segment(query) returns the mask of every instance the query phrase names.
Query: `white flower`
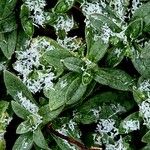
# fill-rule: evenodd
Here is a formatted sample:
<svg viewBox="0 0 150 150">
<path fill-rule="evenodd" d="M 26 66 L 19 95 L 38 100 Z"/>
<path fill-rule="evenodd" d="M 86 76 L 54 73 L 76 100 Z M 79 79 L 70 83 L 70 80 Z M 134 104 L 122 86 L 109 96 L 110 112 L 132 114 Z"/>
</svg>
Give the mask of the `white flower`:
<svg viewBox="0 0 150 150">
<path fill-rule="evenodd" d="M 14 64 L 14 69 L 19 72 L 19 77 L 20 75 L 22 79 L 26 86 L 30 89 L 32 93 L 35 93 L 45 88 L 46 90 L 50 88 L 53 88 L 53 82 L 52 82 L 55 77 L 54 73 L 53 72 L 52 73 L 49 65 L 49 70 L 48 68 L 47 70 L 43 64 L 41 64 L 40 59 L 45 52 L 50 51 L 55 49 L 56 48 L 52 45 L 50 45 L 50 43 L 47 39 L 43 38 L 36 38 L 38 39 L 34 39 L 31 41 L 27 41 L 25 46 L 26 50 L 22 51 L 18 51 L 16 52 L 17 56 L 17 60 Z M 30 74 L 36 74 L 36 76 L 34 78 L 30 76 L 32 75 Z M 41 67 L 41 68 L 39 71 L 38 68 Z"/>
<path fill-rule="evenodd" d="M 17 96 L 19 100 L 19 101 L 23 107 L 31 113 L 34 114 L 38 113 L 39 109 L 38 107 L 25 97 L 22 95 L 22 92 L 18 92 L 17 95 Z"/>
<path fill-rule="evenodd" d="M 108 26 L 107 24 L 104 24 L 104 26 L 102 26 L 101 30 L 102 28 L 102 32 L 100 36 L 104 43 L 107 44 L 109 41 L 109 39 L 112 33 L 112 31 Z"/>
<path fill-rule="evenodd" d="M 82 7 L 82 11 L 85 15 L 85 16 L 89 17 L 87 16 L 91 15 L 95 13 L 98 14 L 102 14 L 102 8 L 101 4 L 97 2 L 93 3 L 89 3 L 87 2 L 83 4 Z"/>
<path fill-rule="evenodd" d="M 110 6 L 112 6 L 112 7 L 119 18 L 123 21 L 124 21 L 125 17 L 124 3 L 124 0 L 113 0 L 110 2 Z"/>
<path fill-rule="evenodd" d="M 150 128 L 150 98 L 147 99 L 140 104 L 139 105 L 139 112 L 142 117 L 143 117 L 144 121 L 144 123 L 143 124 Z"/>
<path fill-rule="evenodd" d="M 123 141 L 121 136 L 120 139 L 113 144 L 108 143 L 110 144 L 106 144 L 106 150 L 126 150 L 128 149 L 124 146 Z"/>
<path fill-rule="evenodd" d="M 110 133 L 112 138 L 116 136 L 117 134 L 118 136 L 118 130 L 115 126 L 115 120 L 113 119 L 100 119 L 99 123 L 97 125 L 96 131 L 100 133 L 100 134 L 109 133 Z"/>
<path fill-rule="evenodd" d="M 114 52 L 117 56 L 118 58 L 122 52 L 122 49 L 118 48 L 116 48 Z"/>
<path fill-rule="evenodd" d="M 132 0 L 132 7 L 131 11 L 132 9 L 132 14 L 134 14 L 134 13 L 139 7 L 142 3 L 141 4 L 140 0 Z"/>
<path fill-rule="evenodd" d="M 98 118 L 99 120 L 101 109 L 101 107 L 97 108 L 99 109 L 92 108 L 94 109 L 91 109 L 91 113 L 92 111 L 93 113 L 97 120 Z"/>
<path fill-rule="evenodd" d="M 72 131 L 76 130 L 75 129 L 75 126 L 77 126 L 77 122 L 76 124 L 73 120 L 70 120 L 68 124 L 69 129 Z"/>
<path fill-rule="evenodd" d="M 133 131 L 141 129 L 140 128 L 140 124 L 139 120 L 135 120 L 131 119 L 132 120 L 123 121 L 123 127 L 126 131 L 124 132 L 128 133 L 129 131 Z"/>
<path fill-rule="evenodd" d="M 27 117 L 29 118 L 27 119 L 32 120 L 31 123 L 31 127 L 30 131 L 33 131 L 37 129 L 37 128 L 42 122 L 43 117 L 38 114 L 39 108 L 36 104 L 34 104 L 28 99 L 22 95 L 22 92 L 19 92 L 18 91 L 17 96 L 21 105 L 32 114 Z"/>
<path fill-rule="evenodd" d="M 150 80 L 148 79 L 146 80 L 145 80 L 141 83 L 140 84 L 139 88 L 138 89 L 143 92 L 150 92 Z"/>
<path fill-rule="evenodd" d="M 38 25 L 43 26 L 44 24 L 45 19 L 44 12 L 44 8 L 46 5 L 46 1 L 44 0 L 25 0 L 25 4 L 29 9 L 32 13 L 33 11 L 33 15 L 31 15 L 31 19 L 32 17 L 35 24 L 36 25 Z"/>
<path fill-rule="evenodd" d="M 57 42 L 63 47 L 70 50 L 74 51 L 78 49 L 79 47 L 80 49 L 80 42 L 75 41 L 77 37 L 77 36 L 72 37 L 68 37 L 66 36 L 63 40 L 58 38 L 57 37 Z"/>
<path fill-rule="evenodd" d="M 68 32 L 73 28 L 74 24 L 73 16 L 72 18 L 66 17 L 66 18 L 62 16 L 58 16 L 58 18 L 56 24 L 55 23 L 54 27 L 56 30 L 57 33 L 59 30 L 65 30 L 65 32 Z"/>
</svg>

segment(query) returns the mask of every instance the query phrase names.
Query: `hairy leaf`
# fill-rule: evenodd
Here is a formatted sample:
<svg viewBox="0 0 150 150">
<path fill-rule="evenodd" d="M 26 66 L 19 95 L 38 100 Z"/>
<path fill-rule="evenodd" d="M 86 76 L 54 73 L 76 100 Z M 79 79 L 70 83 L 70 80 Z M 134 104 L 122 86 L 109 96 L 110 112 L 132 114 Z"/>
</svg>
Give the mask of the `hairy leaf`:
<svg viewBox="0 0 150 150">
<path fill-rule="evenodd" d="M 105 68 L 98 68 L 100 69 L 95 69 L 95 73 L 94 77 L 95 81 L 96 81 L 101 84 L 110 86 L 111 87 L 119 90 L 128 91 L 132 91 L 132 87 L 134 86 L 134 79 L 132 77 L 122 70 L 117 69 Z"/>
<path fill-rule="evenodd" d="M 33 138 L 31 133 L 27 133 L 27 134 L 20 135 L 18 139 L 16 141 L 14 145 L 12 150 L 30 150 L 32 148 L 33 142 Z"/>
<path fill-rule="evenodd" d="M 21 7 L 20 17 L 21 19 L 21 23 L 23 28 L 25 32 L 28 36 L 32 37 L 32 36 L 34 33 L 34 29 L 33 22 L 31 18 L 29 18 L 30 16 L 30 12 L 27 6 L 23 5 Z"/>
<path fill-rule="evenodd" d="M 56 118 L 57 118 L 58 115 L 62 112 L 63 108 L 64 107 L 59 107 L 58 109 L 54 110 L 51 111 L 49 105 L 50 104 L 48 104 L 43 106 L 39 109 L 39 113 L 43 118 L 43 124 L 46 124 Z"/>
<path fill-rule="evenodd" d="M 39 128 L 33 132 L 33 140 L 36 144 L 38 146 L 43 149 L 46 149 L 47 150 L 48 148 L 47 142 L 46 141 L 43 135 L 43 134 Z"/>
<path fill-rule="evenodd" d="M 131 22 L 128 26 L 128 27 L 125 32 L 128 38 L 129 36 L 131 39 L 135 39 L 141 34 L 143 27 L 143 21 L 140 17 L 139 19 L 137 19 Z"/>
<path fill-rule="evenodd" d="M 78 77 L 73 81 L 72 82 L 69 86 L 66 93 L 66 104 L 69 105 L 73 104 L 80 100 L 84 94 L 86 90 L 87 87 L 84 85 L 83 85 L 80 77 Z"/>
<path fill-rule="evenodd" d="M 22 92 L 23 96 L 24 96 L 28 99 L 35 103 L 35 99 L 34 101 L 32 94 L 31 93 L 21 80 L 16 76 L 10 72 L 6 70 L 4 72 L 4 79 L 5 85 L 7 89 L 7 92 L 16 100 L 18 100 L 17 94 L 19 93 L 17 92 Z"/>
<path fill-rule="evenodd" d="M 32 113 L 29 112 L 17 102 L 13 101 L 11 101 L 12 108 L 16 115 L 21 118 L 23 119 L 27 119 L 27 115 L 28 116 Z"/>
<path fill-rule="evenodd" d="M 15 29 L 14 31 L 7 33 L 2 34 L 1 32 L 0 37 L 0 47 L 7 59 L 10 59 L 15 50 L 17 39 L 17 32 Z"/>
<path fill-rule="evenodd" d="M 63 64 L 70 70 L 75 72 L 82 73 L 82 67 L 86 66 L 85 65 L 85 64 L 81 59 L 73 57 L 68 57 L 63 60 Z"/>
<path fill-rule="evenodd" d="M 67 0 L 59 0 L 53 9 L 54 12 L 58 13 L 62 13 L 66 12 L 73 6 L 74 2 L 74 0 L 69 1 Z"/>
</svg>

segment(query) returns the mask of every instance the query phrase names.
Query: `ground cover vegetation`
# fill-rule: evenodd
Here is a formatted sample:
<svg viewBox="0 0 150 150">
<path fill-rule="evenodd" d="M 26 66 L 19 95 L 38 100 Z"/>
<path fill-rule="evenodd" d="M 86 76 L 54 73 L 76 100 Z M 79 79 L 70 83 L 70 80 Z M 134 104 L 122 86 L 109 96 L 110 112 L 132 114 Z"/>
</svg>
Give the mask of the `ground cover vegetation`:
<svg viewBox="0 0 150 150">
<path fill-rule="evenodd" d="M 150 4 L 149 0 L 50 0 L 0 0 L 0 150 L 79 150 L 150 150 L 150 38 Z"/>
</svg>

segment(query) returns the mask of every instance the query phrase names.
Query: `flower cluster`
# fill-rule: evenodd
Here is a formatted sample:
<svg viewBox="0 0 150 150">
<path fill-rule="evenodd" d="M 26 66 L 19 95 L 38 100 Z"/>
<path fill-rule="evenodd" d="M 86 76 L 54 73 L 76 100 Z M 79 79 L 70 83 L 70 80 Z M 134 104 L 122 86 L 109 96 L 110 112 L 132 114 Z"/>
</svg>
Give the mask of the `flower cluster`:
<svg viewBox="0 0 150 150">
<path fill-rule="evenodd" d="M 24 48 L 27 50 L 22 51 L 18 51 L 16 52 L 17 56 L 17 60 L 14 64 L 14 68 L 19 74 L 22 78 L 23 81 L 31 91 L 31 92 L 35 93 L 43 89 L 44 88 L 46 89 L 54 87 L 53 86 L 53 82 L 52 82 L 55 77 L 54 73 L 51 70 L 51 66 L 48 67 L 50 68 L 46 68 L 40 61 L 40 59 L 44 53 L 44 52 L 53 50 L 55 49 L 54 46 L 50 45 L 50 43 L 44 38 L 38 38 L 40 39 L 35 39 L 31 41 L 28 41 Z"/>
<path fill-rule="evenodd" d="M 54 25 L 54 29 L 55 27 L 57 34 L 59 30 L 64 30 L 66 33 L 71 30 L 74 26 L 74 21 L 73 17 L 71 18 L 70 18 L 67 16 L 58 16 L 58 18 L 56 22 L 58 22 Z"/>
<path fill-rule="evenodd" d="M 64 48 L 68 49 L 72 51 L 78 50 L 80 48 L 81 44 L 81 43 L 82 42 L 78 41 L 77 36 L 72 37 L 68 37 L 66 35 L 64 39 L 61 39 L 57 38 L 57 42 Z"/>
<path fill-rule="evenodd" d="M 133 0 L 132 3 L 132 7 L 131 11 L 132 9 L 132 13 L 133 15 L 135 11 L 139 8 L 142 3 L 141 4 L 140 0 Z"/>
<path fill-rule="evenodd" d="M 143 92 L 150 92 L 150 80 L 148 79 L 146 80 L 144 80 L 144 81 L 140 83 L 140 85 L 138 89 Z"/>
<path fill-rule="evenodd" d="M 149 129 L 150 127 L 150 98 L 149 98 L 145 100 L 140 104 L 139 105 L 139 112 L 142 117 L 143 117 L 144 121 L 144 123 L 143 124 L 147 126 Z"/>
<path fill-rule="evenodd" d="M 46 7 L 46 1 L 44 0 L 38 0 L 34 1 L 30 0 L 25 0 L 25 4 L 33 14 L 34 15 L 31 15 L 32 20 L 33 18 L 34 24 L 38 26 L 38 25 L 43 26 L 45 21 L 44 10 L 45 5 Z"/>
<path fill-rule="evenodd" d="M 94 138 L 95 144 L 102 145 L 100 144 L 104 143 L 106 147 L 106 150 L 127 150 L 127 149 L 124 144 L 124 142 L 121 135 L 118 140 L 115 140 L 115 137 L 119 135 L 119 131 L 118 128 L 115 127 L 116 121 L 113 119 L 100 119 L 99 124 L 98 122 L 96 130 L 98 134 L 99 134 L 101 135 L 96 135 L 95 133 L 93 140 Z M 110 141 L 114 141 L 115 142 L 110 142 Z"/>
<path fill-rule="evenodd" d="M 31 116 L 28 116 L 29 121 L 30 119 L 34 120 L 34 123 L 30 125 L 32 126 L 30 130 L 32 131 L 36 130 L 38 126 L 42 123 L 42 116 L 41 116 L 38 114 L 39 108 L 36 104 L 34 104 L 29 100 L 25 97 L 23 96 L 22 92 L 18 92 L 17 95 L 17 96 L 19 100 L 19 102 L 21 105 L 22 106 L 28 111 L 31 113 Z"/>
<path fill-rule="evenodd" d="M 126 130 L 125 133 L 129 133 L 129 131 L 133 131 L 141 129 L 140 128 L 140 124 L 139 120 L 135 120 L 131 119 L 132 120 L 123 121 L 123 128 Z"/>
</svg>

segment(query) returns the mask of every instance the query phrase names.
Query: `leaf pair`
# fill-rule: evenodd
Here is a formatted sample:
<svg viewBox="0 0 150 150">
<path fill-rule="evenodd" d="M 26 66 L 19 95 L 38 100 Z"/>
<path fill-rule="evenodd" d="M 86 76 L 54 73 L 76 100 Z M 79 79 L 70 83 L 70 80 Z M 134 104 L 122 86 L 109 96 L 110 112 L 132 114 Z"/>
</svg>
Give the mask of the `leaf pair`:
<svg viewBox="0 0 150 150">
<path fill-rule="evenodd" d="M 30 150 L 32 148 L 33 144 L 34 143 L 41 148 L 47 150 L 49 149 L 44 137 L 40 129 L 38 129 L 32 134 L 33 133 L 28 133 L 20 135 L 18 139 L 16 141 L 13 147 L 13 150 Z"/>
<path fill-rule="evenodd" d="M 69 73 L 65 75 L 55 84 L 54 89 L 50 89 L 47 91 L 45 91 L 45 96 L 49 98 L 49 104 L 50 110 L 54 110 L 59 108 L 60 107 L 73 104 L 77 102 L 81 99 L 84 94 L 86 90 L 86 86 L 83 85 L 81 79 L 81 77 L 74 73 Z"/>
</svg>

